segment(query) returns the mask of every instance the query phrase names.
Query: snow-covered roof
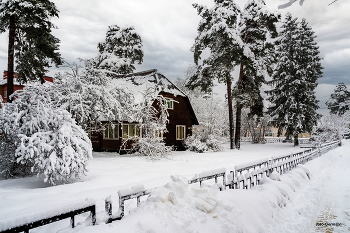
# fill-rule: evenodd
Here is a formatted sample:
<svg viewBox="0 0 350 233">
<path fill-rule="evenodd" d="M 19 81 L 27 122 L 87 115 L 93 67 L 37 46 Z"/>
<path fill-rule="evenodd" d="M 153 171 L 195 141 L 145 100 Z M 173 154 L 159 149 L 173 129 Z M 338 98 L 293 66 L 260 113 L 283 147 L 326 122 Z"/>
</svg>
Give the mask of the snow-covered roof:
<svg viewBox="0 0 350 233">
<path fill-rule="evenodd" d="M 136 104 L 137 103 L 142 101 L 143 95 L 147 89 L 151 88 L 155 89 L 156 95 L 162 92 L 173 94 L 175 96 L 181 96 L 186 97 L 186 95 L 175 85 L 167 78 L 163 75 L 157 72 L 157 69 L 148 70 L 140 72 L 126 75 L 121 75 L 113 77 L 111 86 L 122 88 L 131 92 L 134 96 Z"/>
</svg>

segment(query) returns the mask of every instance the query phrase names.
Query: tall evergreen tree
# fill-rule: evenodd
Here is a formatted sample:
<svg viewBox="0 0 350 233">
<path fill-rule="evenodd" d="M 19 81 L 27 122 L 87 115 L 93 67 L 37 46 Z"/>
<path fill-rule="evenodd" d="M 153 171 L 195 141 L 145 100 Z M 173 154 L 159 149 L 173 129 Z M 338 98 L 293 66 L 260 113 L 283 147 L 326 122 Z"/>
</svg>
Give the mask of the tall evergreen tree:
<svg viewBox="0 0 350 233">
<path fill-rule="evenodd" d="M 331 114 L 343 115 L 345 112 L 349 111 L 350 107 L 350 93 L 347 89 L 347 86 L 342 82 L 337 85 L 335 91 L 334 89 L 334 93 L 331 94 L 330 100 L 327 101 L 326 104 Z"/>
<path fill-rule="evenodd" d="M 129 27 L 121 28 L 117 25 L 113 25 L 108 28 L 105 41 L 98 44 L 99 54 L 95 61 L 95 66 L 99 68 L 104 69 L 120 74 L 125 74 L 132 73 L 136 69 L 134 65 L 137 61 L 139 65 L 143 62 L 143 58 L 142 41 L 140 36 L 135 31 L 134 27 Z"/>
<path fill-rule="evenodd" d="M 195 45 L 191 48 L 194 53 L 194 60 L 197 66 L 197 70 L 193 76 L 188 81 L 187 86 L 190 88 L 200 87 L 204 91 L 210 91 L 213 85 L 213 80 L 216 79 L 220 82 L 226 83 L 227 87 L 227 93 L 229 112 L 230 138 L 230 148 L 234 149 L 233 138 L 233 122 L 232 99 L 232 77 L 231 73 L 235 66 L 239 64 L 243 45 L 242 41 L 239 35 L 238 24 L 238 19 L 240 12 L 239 7 L 231 0 L 214 0 L 214 7 L 209 9 L 205 6 L 194 4 L 193 5 L 202 19 L 199 24 L 198 29 L 198 34 L 195 40 Z M 210 49 L 210 54 L 208 58 L 204 59 L 202 65 L 199 65 L 202 53 L 206 48 Z"/>
<path fill-rule="evenodd" d="M 278 62 L 271 82 L 268 82 L 274 86 L 272 90 L 267 92 L 270 96 L 269 101 L 273 104 L 267 109 L 273 120 L 273 125 L 278 128 L 279 136 L 285 129 L 287 138 L 293 135 L 295 145 L 298 145 L 298 134 L 304 132 L 311 132 L 314 125 L 316 125 L 319 115 L 316 111 L 319 107 L 315 95 L 315 89 L 317 86 L 317 79 L 322 76 L 322 66 L 321 68 L 318 46 L 314 40 L 316 36 L 305 20 L 300 23 L 288 13 L 283 23 L 282 30 L 276 42 L 278 57 Z"/>
<path fill-rule="evenodd" d="M 263 98 L 261 97 L 260 90 L 262 83 L 266 81 L 264 77 L 266 73 L 272 74 L 271 63 L 273 62 L 271 54 L 275 48 L 272 44 L 267 42 L 268 37 L 273 38 L 277 37 L 276 24 L 281 16 L 278 13 L 270 12 L 267 8 L 264 0 L 249 0 L 246 5 L 241 15 L 240 25 L 240 36 L 243 42 L 243 48 L 240 63 L 240 70 L 238 82 L 235 88 L 236 104 L 236 123 L 235 142 L 236 148 L 239 148 L 241 125 L 241 113 L 243 107 L 250 107 L 250 116 L 255 115 L 262 116 L 263 112 Z"/>
<path fill-rule="evenodd" d="M 58 65 L 62 64 L 61 55 L 57 52 L 59 40 L 51 34 L 51 29 L 55 27 L 50 20 L 53 17 L 58 17 L 58 11 L 54 3 L 48 0 L 0 0 L 0 34 L 9 29 L 8 60 L 8 68 L 7 91 L 9 96 L 13 93 L 13 79 L 15 58 L 17 64 L 16 68 L 19 81 L 24 82 L 39 79 L 42 83 L 44 80 L 44 76 L 51 63 Z M 9 97 L 8 101 L 12 101 Z"/>
</svg>

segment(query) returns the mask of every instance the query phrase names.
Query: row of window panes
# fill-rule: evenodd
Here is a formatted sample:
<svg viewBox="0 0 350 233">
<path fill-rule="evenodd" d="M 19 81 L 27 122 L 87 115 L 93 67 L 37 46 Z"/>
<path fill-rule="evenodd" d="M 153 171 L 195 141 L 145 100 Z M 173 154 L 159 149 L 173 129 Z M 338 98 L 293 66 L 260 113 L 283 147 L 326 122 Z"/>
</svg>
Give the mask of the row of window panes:
<svg viewBox="0 0 350 233">
<path fill-rule="evenodd" d="M 123 124 L 122 127 L 122 137 L 125 138 L 133 137 L 135 136 L 140 137 L 141 135 L 140 129 L 139 125 L 133 124 Z M 111 125 L 106 125 L 105 127 L 104 138 L 113 139 L 119 139 L 119 129 L 118 125 L 114 125 L 114 127 Z M 186 131 L 186 126 L 182 125 L 177 125 L 176 128 L 176 140 L 183 140 L 185 139 Z M 164 137 L 162 132 L 156 132 L 156 136 L 160 137 Z"/>
<path fill-rule="evenodd" d="M 133 124 L 123 124 L 122 127 L 122 137 L 125 138 L 133 137 L 135 136 L 140 137 L 140 129 L 139 125 Z M 119 125 L 115 124 L 114 127 L 111 125 L 105 125 L 104 138 L 113 139 L 119 139 Z"/>
</svg>

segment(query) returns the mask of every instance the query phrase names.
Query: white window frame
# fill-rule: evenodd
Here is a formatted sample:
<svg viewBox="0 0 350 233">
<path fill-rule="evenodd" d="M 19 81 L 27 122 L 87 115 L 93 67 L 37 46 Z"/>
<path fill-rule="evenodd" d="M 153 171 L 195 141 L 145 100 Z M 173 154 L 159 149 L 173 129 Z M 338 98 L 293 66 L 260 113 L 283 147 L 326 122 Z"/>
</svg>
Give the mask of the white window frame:
<svg viewBox="0 0 350 233">
<path fill-rule="evenodd" d="M 167 107 L 167 109 L 174 109 L 174 100 L 170 98 L 165 97 L 167 98 L 165 98 L 165 103 Z M 172 107 L 169 107 L 169 103 L 171 106 Z"/>
<path fill-rule="evenodd" d="M 4 98 L 7 98 L 7 90 L 4 90 Z"/>
<path fill-rule="evenodd" d="M 130 125 L 134 126 L 134 136 L 141 137 L 142 135 L 142 133 L 140 129 L 140 125 L 138 124 L 122 124 L 122 137 L 123 139 L 127 139 L 130 138 Z M 124 134 L 124 126 L 127 126 L 127 132 L 128 130 L 126 137 Z M 139 135 L 137 135 L 137 126 L 139 129 Z"/>
<path fill-rule="evenodd" d="M 114 128 L 113 130 L 111 124 L 106 124 L 104 125 L 105 129 L 103 133 L 103 139 L 112 140 L 119 140 L 119 124 L 114 124 Z M 113 135 L 109 135 L 110 133 L 111 131 Z M 107 134 L 108 134 L 106 138 L 106 132 L 107 130 Z M 110 137 L 111 136 L 113 137 Z"/>
<path fill-rule="evenodd" d="M 186 138 L 186 125 L 176 125 L 176 140 L 185 140 Z M 180 135 L 180 137 L 178 137 L 180 132 L 179 131 L 180 128 L 183 128 L 183 135 Z"/>
</svg>

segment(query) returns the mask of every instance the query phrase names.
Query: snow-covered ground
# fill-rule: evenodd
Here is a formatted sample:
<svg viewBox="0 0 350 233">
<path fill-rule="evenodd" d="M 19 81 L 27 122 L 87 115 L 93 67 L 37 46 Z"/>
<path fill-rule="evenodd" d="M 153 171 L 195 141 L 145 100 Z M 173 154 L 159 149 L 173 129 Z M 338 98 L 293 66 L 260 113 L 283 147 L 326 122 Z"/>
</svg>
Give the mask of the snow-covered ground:
<svg viewBox="0 0 350 233">
<path fill-rule="evenodd" d="M 89 198 L 95 199 L 97 204 L 97 212 L 104 211 L 104 200 L 109 194 L 114 202 L 114 212 L 118 208 L 118 190 L 143 183 L 146 189 L 158 187 L 149 199 L 141 202 L 141 206 L 136 209 L 130 208 L 131 202 L 126 205 L 129 212 L 123 220 L 107 224 L 102 223 L 96 226 L 86 226 L 85 222 L 73 229 L 69 229 L 69 219 L 32 230 L 31 232 L 175 232 L 325 232 L 327 228 L 323 226 L 317 228 L 315 223 L 341 223 L 343 226 L 333 226 L 335 232 L 348 232 L 350 228 L 350 202 L 349 198 L 350 184 L 350 154 L 350 142 L 344 141 L 344 145 L 288 172 L 280 177 L 281 181 L 275 181 L 265 177 L 262 184 L 250 190 L 229 190 L 221 192 L 209 187 L 200 188 L 196 185 L 189 185 L 183 180 L 192 178 L 196 173 L 223 167 L 229 172 L 238 164 L 278 155 L 291 153 L 301 149 L 282 143 L 260 145 L 244 144 L 239 151 L 226 149 L 222 152 L 198 154 L 190 152 L 174 152 L 173 158 L 154 162 L 142 157 L 124 156 L 114 153 L 94 153 L 94 157 L 89 166 L 90 171 L 83 181 L 51 187 L 45 184 L 35 177 L 21 179 L 0 181 L 0 226 L 7 224 L 8 220 L 52 208 L 59 208 L 64 205 Z M 85 220 L 84 214 L 78 221 Z"/>
</svg>

